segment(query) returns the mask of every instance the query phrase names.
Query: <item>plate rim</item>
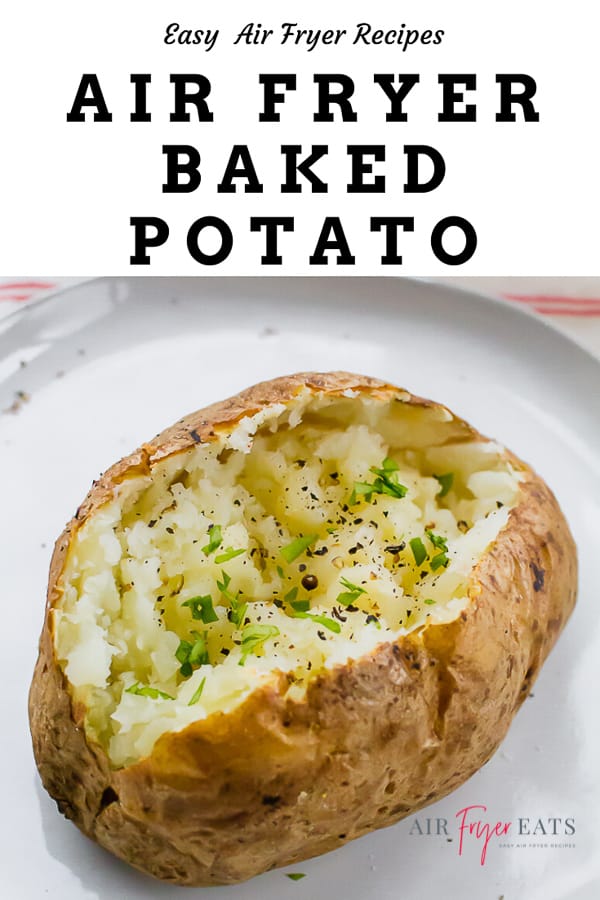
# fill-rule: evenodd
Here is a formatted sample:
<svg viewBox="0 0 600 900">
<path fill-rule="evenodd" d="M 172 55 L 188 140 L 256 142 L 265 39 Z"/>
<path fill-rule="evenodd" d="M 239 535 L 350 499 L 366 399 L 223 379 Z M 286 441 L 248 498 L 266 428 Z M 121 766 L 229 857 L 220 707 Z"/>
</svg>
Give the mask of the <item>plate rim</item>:
<svg viewBox="0 0 600 900">
<path fill-rule="evenodd" d="M 446 281 L 442 276 L 412 276 L 382 275 L 372 276 L 350 275 L 345 276 L 321 275 L 298 276 L 279 274 L 267 276 L 224 275 L 220 276 L 154 276 L 146 275 L 96 276 L 84 279 L 74 284 L 59 286 L 29 301 L 25 305 L 10 312 L 0 319 L 0 338 L 7 336 L 13 327 L 39 309 L 56 299 L 90 285 L 113 282 L 150 280 L 159 282 L 196 281 L 200 286 L 208 278 L 212 284 L 221 280 L 231 283 L 251 280 L 255 283 L 260 280 L 268 281 L 287 280 L 310 282 L 317 280 L 330 281 L 334 284 L 339 281 L 398 282 L 421 287 L 428 286 L 446 295 L 459 294 L 473 302 L 481 302 L 519 321 L 534 323 L 542 330 L 550 333 L 571 349 L 577 350 L 600 371 L 600 357 L 554 323 L 527 307 L 519 306 L 476 287 L 471 287 Z"/>
</svg>

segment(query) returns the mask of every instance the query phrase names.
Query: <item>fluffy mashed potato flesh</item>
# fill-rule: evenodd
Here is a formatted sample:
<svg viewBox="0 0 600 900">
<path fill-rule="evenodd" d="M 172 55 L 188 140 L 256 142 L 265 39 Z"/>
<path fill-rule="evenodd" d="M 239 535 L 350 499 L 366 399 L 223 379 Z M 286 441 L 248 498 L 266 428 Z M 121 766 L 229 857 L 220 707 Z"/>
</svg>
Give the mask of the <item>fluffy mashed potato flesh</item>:
<svg viewBox="0 0 600 900">
<path fill-rule="evenodd" d="M 230 711 L 260 685 L 286 672 L 291 696 L 301 699 L 310 680 L 325 669 L 372 652 L 376 646 L 427 624 L 453 621 L 467 604 L 471 570 L 506 523 L 517 496 L 519 476 L 494 442 L 474 442 L 445 410 L 351 396 L 341 398 L 303 396 L 289 406 L 274 405 L 240 421 L 228 435 L 155 464 L 151 477 L 136 475 L 117 487 L 112 500 L 85 521 L 74 537 L 62 580 L 62 598 L 54 612 L 56 653 L 74 694 L 87 708 L 86 730 L 105 746 L 114 766 L 123 766 L 148 754 L 158 737 L 217 711 Z"/>
</svg>

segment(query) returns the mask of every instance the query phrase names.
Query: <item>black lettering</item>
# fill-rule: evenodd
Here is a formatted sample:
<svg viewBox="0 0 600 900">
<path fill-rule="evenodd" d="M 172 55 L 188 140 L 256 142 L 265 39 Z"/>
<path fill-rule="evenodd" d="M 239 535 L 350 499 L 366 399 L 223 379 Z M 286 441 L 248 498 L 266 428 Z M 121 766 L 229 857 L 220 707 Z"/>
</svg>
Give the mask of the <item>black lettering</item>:
<svg viewBox="0 0 600 900">
<path fill-rule="evenodd" d="M 285 94 L 281 92 L 275 91 L 275 87 L 279 85 L 283 86 L 286 90 L 296 90 L 296 74 L 288 73 L 290 74 L 259 74 L 259 83 L 263 85 L 263 110 L 259 115 L 259 122 L 280 122 L 280 115 L 276 110 L 276 104 L 281 103 L 285 101 Z"/>
<path fill-rule="evenodd" d="M 391 103 L 390 112 L 386 113 L 386 121 L 391 122 L 403 122 L 407 121 L 407 115 L 402 108 L 402 103 L 410 91 L 420 80 L 419 74 L 405 74 L 397 75 L 400 83 L 397 90 L 393 88 L 394 78 L 394 74 L 374 74 L 374 81 L 381 87 Z"/>
<path fill-rule="evenodd" d="M 531 76 L 524 74 L 498 74 L 495 81 L 500 84 L 500 112 L 496 114 L 496 122 L 516 122 L 516 114 L 512 110 L 513 104 L 519 105 L 523 113 L 524 122 L 539 122 L 539 114 L 532 103 L 532 99 L 537 90 L 536 82 Z M 515 84 L 521 85 L 522 90 L 516 93 L 513 89 Z"/>
<path fill-rule="evenodd" d="M 188 105 L 195 107 L 199 122 L 213 122 L 213 115 L 205 101 L 211 91 L 211 83 L 205 76 L 198 74 L 170 74 L 170 81 L 175 87 L 175 95 L 174 110 L 170 115 L 170 122 L 191 122 L 190 114 L 187 110 Z M 196 90 L 191 90 L 194 86 Z"/>
<path fill-rule="evenodd" d="M 428 145 L 405 145 L 404 150 L 407 160 L 407 174 L 404 192 L 409 193 L 424 193 L 433 191 L 441 184 L 445 176 L 446 168 L 444 158 L 438 150 Z M 424 156 L 430 159 L 433 165 L 433 171 L 428 181 L 422 183 L 419 179 L 419 159 Z"/>
<path fill-rule="evenodd" d="M 196 190 L 200 184 L 201 180 L 199 169 L 201 159 L 199 151 L 195 147 L 188 145 L 163 145 L 162 152 L 167 158 L 167 179 L 162 187 L 163 193 L 190 193 Z M 180 175 L 187 176 L 185 181 L 181 182 Z"/>
<path fill-rule="evenodd" d="M 83 107 L 88 107 L 95 108 L 93 119 L 96 122 L 108 122 L 112 121 L 112 115 L 108 109 L 96 74 L 93 73 L 89 74 L 83 74 L 71 109 L 66 118 L 68 122 L 83 122 L 87 120 L 83 111 Z M 90 97 L 87 96 L 88 90 L 90 91 Z"/>
<path fill-rule="evenodd" d="M 169 228 L 166 222 L 160 218 L 150 216 L 148 217 L 130 217 L 130 224 L 134 229 L 134 253 L 130 258 L 130 265 L 150 265 L 150 258 L 146 251 L 148 247 L 157 247 L 163 245 L 167 240 L 169 236 Z M 152 227 L 156 232 L 151 236 L 147 231 Z"/>
<path fill-rule="evenodd" d="M 281 186 L 281 193 L 301 193 L 302 187 L 297 178 L 297 172 L 309 181 L 312 193 L 327 193 L 328 187 L 312 170 L 312 166 L 328 152 L 328 145 L 312 145 L 310 155 L 298 163 L 298 157 L 302 150 L 302 145 L 282 145 L 280 151 L 284 154 L 286 168 L 285 181 Z"/>
<path fill-rule="evenodd" d="M 455 90 L 458 84 L 463 84 L 466 90 L 476 90 L 476 74 L 439 74 L 438 81 L 443 87 L 443 110 L 438 116 L 438 122 L 458 122 L 465 121 L 476 122 L 476 106 L 468 103 L 462 111 L 456 109 L 456 104 L 464 102 L 464 92 Z"/>
<path fill-rule="evenodd" d="M 264 227 L 265 233 L 265 253 L 261 258 L 261 265 L 282 265 L 282 258 L 278 253 L 278 229 L 281 228 L 283 232 L 294 232 L 294 221 L 293 217 L 251 217 L 250 222 L 250 228 L 251 232 L 260 232 Z"/>
<path fill-rule="evenodd" d="M 221 264 L 229 255 L 233 246 L 233 237 L 230 227 L 221 219 L 214 216 L 204 216 L 195 221 L 190 228 L 187 237 L 187 245 L 189 253 L 195 261 L 203 265 L 211 266 Z M 214 228 L 218 231 L 221 241 L 220 247 L 213 254 L 208 254 L 202 251 L 199 246 L 199 239 L 201 232 L 206 228 Z"/>
<path fill-rule="evenodd" d="M 229 158 L 222 181 L 217 185 L 217 193 L 235 193 L 238 187 L 233 184 L 233 180 L 239 178 L 247 179 L 244 188 L 245 193 L 263 193 L 263 186 L 259 180 L 247 145 L 234 145 Z"/>
<path fill-rule="evenodd" d="M 431 239 L 431 247 L 437 259 L 445 264 L 454 266 L 463 264 L 472 258 L 477 246 L 477 235 L 471 223 L 459 216 L 448 216 L 437 223 L 432 232 Z M 443 239 L 447 230 L 453 227 L 459 228 L 463 232 L 465 239 L 465 246 L 460 253 L 453 255 L 447 252 L 443 246 Z"/>
<path fill-rule="evenodd" d="M 372 156 L 375 162 L 385 161 L 385 145 L 347 145 L 347 152 L 351 158 L 351 180 L 347 188 L 348 193 L 385 193 L 385 175 L 376 175 L 372 181 L 365 182 L 364 176 L 373 173 L 373 163 L 365 160 L 364 156 Z"/>
<path fill-rule="evenodd" d="M 370 224 L 370 229 L 372 232 L 385 231 L 385 252 L 381 259 L 382 265 L 402 265 L 403 259 L 398 253 L 398 229 L 402 229 L 405 232 L 414 232 L 414 217 L 371 217 Z"/>
<path fill-rule="evenodd" d="M 574 818 L 565 818 L 565 835 L 571 835 L 575 833 L 575 825 Z"/>
<path fill-rule="evenodd" d="M 135 122 L 147 122 L 151 121 L 151 115 L 147 109 L 147 86 L 151 81 L 151 74 L 131 74 L 130 79 L 131 83 L 135 85 L 135 103 L 134 110 L 130 116 L 130 121 Z"/>
<path fill-rule="evenodd" d="M 328 265 L 328 257 L 325 255 L 327 250 L 338 250 L 338 255 L 335 261 L 337 265 L 355 265 L 355 257 L 351 254 L 349 246 L 339 217 L 326 217 L 323 224 L 314 252 L 309 259 L 310 265 Z"/>
<path fill-rule="evenodd" d="M 172 23 L 167 26 L 164 41 L 165 44 L 170 45 L 175 44 L 175 36 L 179 30 L 179 23 Z"/>
<path fill-rule="evenodd" d="M 316 122 L 334 122 L 334 116 L 330 108 L 332 104 L 336 104 L 340 109 L 342 116 L 342 121 L 353 122 L 357 121 L 357 116 L 353 109 L 349 99 L 354 94 L 354 82 L 348 75 L 340 74 L 314 74 L 313 79 L 318 87 L 318 109 L 312 118 Z M 332 92 L 332 85 L 338 85 L 341 89 L 337 92 Z"/>
</svg>

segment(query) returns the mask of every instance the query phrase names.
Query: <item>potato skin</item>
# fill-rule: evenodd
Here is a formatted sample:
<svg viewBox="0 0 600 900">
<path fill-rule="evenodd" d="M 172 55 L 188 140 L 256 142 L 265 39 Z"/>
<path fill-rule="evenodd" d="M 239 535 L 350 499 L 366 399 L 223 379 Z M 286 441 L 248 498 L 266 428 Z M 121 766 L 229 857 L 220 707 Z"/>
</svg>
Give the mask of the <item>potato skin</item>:
<svg viewBox="0 0 600 900">
<path fill-rule="evenodd" d="M 338 372 L 324 375 L 308 373 L 268 381 L 187 417 L 108 470 L 95 485 L 56 545 L 50 571 L 46 614 L 28 702 L 35 758 L 44 785 L 63 813 L 87 835 L 130 864 L 158 878 L 185 886 L 236 883 L 272 868 L 296 862 L 333 849 L 365 833 L 390 824 L 449 793 L 479 769 L 496 750 L 575 605 L 577 578 L 577 553 L 567 524 L 552 492 L 530 468 L 509 453 L 510 459 L 524 474 L 520 498 L 498 538 L 473 572 L 469 594 L 472 601 L 455 622 L 423 628 L 314 679 L 301 702 L 284 699 L 288 681 L 258 690 L 230 714 L 215 713 L 177 733 L 162 734 L 147 759 L 114 771 L 102 747 L 85 738 L 83 709 L 72 701 L 67 682 L 54 656 L 51 610 L 61 596 L 60 580 L 71 539 L 81 524 L 111 497 L 114 485 L 197 443 L 215 440 L 240 419 L 273 402 L 287 402 L 303 389 L 339 395 L 348 388 L 387 400 L 394 395 L 413 405 L 439 406 L 377 380 Z M 464 437 L 483 439 L 474 429 L 453 416 Z"/>
</svg>

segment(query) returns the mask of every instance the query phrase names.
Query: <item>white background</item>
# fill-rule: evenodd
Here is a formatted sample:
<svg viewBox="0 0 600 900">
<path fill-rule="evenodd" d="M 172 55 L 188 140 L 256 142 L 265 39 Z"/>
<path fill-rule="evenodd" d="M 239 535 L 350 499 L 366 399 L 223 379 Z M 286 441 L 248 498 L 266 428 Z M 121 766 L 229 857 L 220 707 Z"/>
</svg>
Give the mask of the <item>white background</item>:
<svg viewBox="0 0 600 900">
<path fill-rule="evenodd" d="M 593 274 L 597 272 L 597 198 L 599 194 L 596 30 L 600 17 L 596 0 L 472 2 L 270 3 L 266 2 L 206 4 L 182 0 L 83 3 L 72 0 L 4 2 L 0 18 L 0 272 L 94 274 L 485 274 Z M 442 46 L 353 46 L 349 42 L 308 52 L 303 47 L 280 46 L 278 32 L 284 20 L 311 28 L 346 27 L 351 37 L 357 22 L 368 21 L 375 27 L 445 30 Z M 327 195 L 280 195 L 284 164 L 277 148 L 284 143 L 329 143 L 330 155 L 314 168 L 331 185 Z M 214 123 L 169 124 L 172 96 L 169 72 L 200 72 L 211 79 Z M 355 78 L 357 123 L 314 124 L 316 93 L 313 72 L 343 72 Z M 436 262 L 429 243 L 433 224 L 446 215 L 461 215 L 474 223 L 480 243 L 471 262 L 457 269 Z M 494 75 L 503 72 L 526 72 L 537 80 L 540 123 L 495 123 L 499 95 Z M 186 230 L 202 214 L 225 218 L 234 233 L 234 250 L 225 264 L 207 270 L 187 255 Z M 403 194 L 404 143 L 428 143 L 442 151 L 448 169 L 444 183 L 432 194 Z M 348 195 L 344 189 L 349 177 L 348 143 L 387 144 L 387 161 L 376 168 L 387 176 L 387 195 Z M 441 104 L 440 72 L 477 72 L 477 123 L 437 123 Z M 195 143 L 202 155 L 202 184 L 194 194 L 168 195 L 161 191 L 166 172 L 162 144 Z M 234 143 L 248 143 L 265 189 L 263 195 L 217 195 L 216 188 Z M 308 262 L 325 215 L 340 215 L 357 265 L 309 267 Z M 113 123 L 66 123 L 82 72 L 98 73 Z M 134 238 L 129 217 L 155 215 L 169 222 L 169 243 L 152 252 L 152 266 L 129 267 Z M 380 267 L 384 236 L 369 233 L 371 215 L 414 215 L 416 231 L 401 238 L 403 267 Z M 295 215 L 296 232 L 281 236 L 282 267 L 260 267 L 264 238 L 249 231 L 250 215 Z M 373 72 L 419 72 L 422 79 L 405 101 L 408 123 L 385 123 L 387 99 L 373 80 Z M 299 84 L 283 105 L 280 125 L 258 123 L 262 103 L 258 72 L 296 72 Z M 221 29 L 214 50 L 163 45 L 165 27 L 176 20 L 184 27 Z M 134 92 L 128 77 L 134 72 L 151 72 L 151 123 L 130 123 Z M 235 35 L 250 20 L 277 31 L 264 47 L 232 46 Z"/>
</svg>

